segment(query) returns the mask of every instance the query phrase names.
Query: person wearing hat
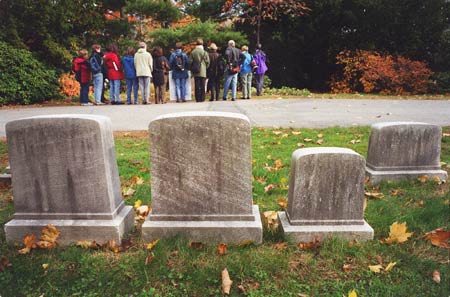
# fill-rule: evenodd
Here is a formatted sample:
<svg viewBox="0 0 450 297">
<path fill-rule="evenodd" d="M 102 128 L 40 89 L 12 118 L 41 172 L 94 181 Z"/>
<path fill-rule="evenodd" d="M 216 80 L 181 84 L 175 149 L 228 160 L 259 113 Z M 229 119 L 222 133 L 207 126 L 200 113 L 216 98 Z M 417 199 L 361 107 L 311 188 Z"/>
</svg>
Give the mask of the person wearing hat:
<svg viewBox="0 0 450 297">
<path fill-rule="evenodd" d="M 211 92 L 210 99 L 209 101 L 219 100 L 220 92 L 220 80 L 223 75 L 224 71 L 224 65 L 222 55 L 217 52 L 218 48 L 215 43 L 211 43 L 209 47 L 209 51 L 208 56 L 209 54 L 210 65 L 207 71 L 208 84 L 207 85 L 207 90 Z"/>
</svg>

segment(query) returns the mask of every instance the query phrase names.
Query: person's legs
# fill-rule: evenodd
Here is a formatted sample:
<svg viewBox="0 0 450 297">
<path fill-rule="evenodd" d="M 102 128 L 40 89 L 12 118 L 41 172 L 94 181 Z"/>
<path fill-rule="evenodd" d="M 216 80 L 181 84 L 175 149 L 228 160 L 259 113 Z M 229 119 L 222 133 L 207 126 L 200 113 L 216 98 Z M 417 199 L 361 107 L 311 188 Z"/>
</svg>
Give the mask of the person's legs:
<svg viewBox="0 0 450 297">
<path fill-rule="evenodd" d="M 233 75 L 232 76 L 231 80 L 232 94 L 232 100 L 234 101 L 236 99 L 237 87 L 237 78 L 238 74 L 237 73 Z"/>
<path fill-rule="evenodd" d="M 115 80 L 115 86 L 114 95 L 116 102 L 116 103 L 120 103 L 120 89 L 121 81 L 119 80 Z"/>
<path fill-rule="evenodd" d="M 220 77 L 215 77 L 215 83 L 214 81 L 215 86 L 213 87 L 215 87 L 216 97 L 216 101 L 219 100 L 220 92 Z"/>
<path fill-rule="evenodd" d="M 264 79 L 264 74 L 255 74 L 256 78 L 255 79 L 256 82 L 257 96 L 261 96 L 262 94 L 263 85 Z"/>
<path fill-rule="evenodd" d="M 223 93 L 223 100 L 227 100 L 228 92 L 231 82 L 233 78 L 233 75 L 226 73 L 228 74 L 225 74 L 224 90 Z"/>
<path fill-rule="evenodd" d="M 247 94 L 246 99 L 250 99 L 251 98 L 252 88 L 252 74 L 251 72 L 247 74 Z"/>
<path fill-rule="evenodd" d="M 180 89 L 181 99 L 184 103 L 186 100 L 186 80 L 187 79 L 184 78 L 180 79 Z"/>
<path fill-rule="evenodd" d="M 101 103 L 102 96 L 103 82 L 103 75 L 102 73 L 98 73 L 93 75 L 94 93 L 95 102 L 98 104 L 99 103 Z"/>
<path fill-rule="evenodd" d="M 160 86 L 161 88 L 161 98 L 162 102 L 160 103 L 165 104 L 166 102 L 165 96 L 166 90 L 166 82 L 164 82 L 164 84 Z"/>
<path fill-rule="evenodd" d="M 199 82 L 200 86 L 199 90 L 200 98 L 200 102 L 204 102 L 205 100 L 205 94 L 206 78 L 204 77 L 200 77 Z"/>
<path fill-rule="evenodd" d="M 110 100 L 112 104 L 115 104 L 115 80 L 110 80 Z"/>
<path fill-rule="evenodd" d="M 150 100 L 150 84 L 151 82 L 150 77 L 145 77 L 145 86 L 144 90 L 145 94 L 145 100 L 147 103 L 151 103 Z"/>
<path fill-rule="evenodd" d="M 87 104 L 89 101 L 88 95 L 89 93 L 89 82 L 85 83 L 80 83 L 80 103 L 83 104 Z"/>
<path fill-rule="evenodd" d="M 132 103 L 131 99 L 131 95 L 133 84 L 133 79 L 126 79 L 127 93 L 127 104 L 131 104 Z"/>
<path fill-rule="evenodd" d="M 242 99 L 243 99 L 247 98 L 248 93 L 247 86 L 247 74 L 240 74 L 242 90 Z"/>
<path fill-rule="evenodd" d="M 136 78 L 133 79 L 133 83 L 134 99 L 134 104 L 138 104 L 138 79 Z"/>
<path fill-rule="evenodd" d="M 175 87 L 176 99 L 178 103 L 180 101 L 182 97 L 181 96 L 181 79 L 175 79 Z"/>
</svg>

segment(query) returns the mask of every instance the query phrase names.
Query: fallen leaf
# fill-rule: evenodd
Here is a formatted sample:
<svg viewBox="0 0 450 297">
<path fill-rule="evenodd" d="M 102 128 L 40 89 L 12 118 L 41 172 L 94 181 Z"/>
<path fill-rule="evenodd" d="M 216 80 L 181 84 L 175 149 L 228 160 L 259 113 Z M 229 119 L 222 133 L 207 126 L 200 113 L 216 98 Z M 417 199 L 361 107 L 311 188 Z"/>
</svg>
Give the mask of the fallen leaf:
<svg viewBox="0 0 450 297">
<path fill-rule="evenodd" d="M 266 184 L 266 179 L 265 181 L 264 177 L 256 177 L 256 179 L 255 180 L 261 184 L 264 185 Z"/>
<path fill-rule="evenodd" d="M 278 242 L 280 243 L 273 244 L 272 247 L 279 250 L 282 250 L 286 248 L 288 243 L 286 242 Z"/>
<path fill-rule="evenodd" d="M 263 220 L 267 226 L 269 230 L 276 231 L 278 228 L 278 219 L 277 212 L 275 211 L 267 211 L 263 212 Z"/>
<path fill-rule="evenodd" d="M 404 190 L 400 189 L 394 189 L 396 190 L 391 190 L 390 193 L 391 196 L 403 196 L 404 194 Z"/>
<path fill-rule="evenodd" d="M 227 250 L 227 245 L 222 243 L 218 245 L 218 254 L 221 255 L 225 255 Z"/>
<path fill-rule="evenodd" d="M 392 269 L 396 264 L 396 262 L 390 262 L 385 268 L 384 270 L 387 271 L 393 270 Z"/>
<path fill-rule="evenodd" d="M 86 241 L 77 241 L 75 245 L 86 249 L 97 249 L 101 246 L 99 244 L 94 241 L 90 241 L 84 240 Z"/>
<path fill-rule="evenodd" d="M 316 136 L 319 138 L 323 138 L 323 134 L 321 133 L 320 133 Z"/>
<path fill-rule="evenodd" d="M 277 170 L 278 170 L 284 167 L 284 166 L 281 159 L 277 159 L 276 161 L 275 159 L 274 165 Z"/>
<path fill-rule="evenodd" d="M 136 209 L 136 214 L 138 215 L 138 219 L 140 220 L 144 220 L 149 213 L 151 209 L 150 208 L 148 205 L 142 205 Z"/>
<path fill-rule="evenodd" d="M 12 265 L 9 260 L 9 259 L 3 256 L 0 259 L 0 272 L 5 270 L 8 267 L 12 266 Z"/>
<path fill-rule="evenodd" d="M 390 226 L 390 230 L 389 237 L 384 240 L 384 242 L 389 244 L 397 242 L 398 243 L 402 243 L 408 240 L 408 238 L 412 236 L 413 232 L 408 233 L 406 232 L 407 228 L 406 223 L 399 223 L 395 222 Z"/>
<path fill-rule="evenodd" d="M 45 271 L 49 266 L 49 264 L 48 263 L 44 263 L 43 265 L 42 263 L 42 267 Z"/>
<path fill-rule="evenodd" d="M 236 245 L 236 246 L 241 247 L 249 246 L 254 244 L 254 241 L 250 240 L 247 240 L 240 242 L 237 244 Z"/>
<path fill-rule="evenodd" d="M 445 137 L 450 137 L 450 133 L 443 133 L 442 136 Z"/>
<path fill-rule="evenodd" d="M 299 131 L 292 131 L 290 132 L 294 135 L 299 135 L 303 132 Z"/>
<path fill-rule="evenodd" d="M 131 179 L 132 183 L 133 183 L 137 185 L 142 185 L 144 183 L 144 179 L 143 178 L 138 176 L 135 176 Z"/>
<path fill-rule="evenodd" d="M 440 272 L 436 270 L 434 270 L 432 274 L 432 277 L 433 281 L 439 284 L 441 280 L 440 276 Z"/>
<path fill-rule="evenodd" d="M 275 187 L 276 189 L 276 185 L 272 184 L 267 185 L 269 186 L 264 187 L 264 190 L 266 193 L 274 189 Z"/>
<path fill-rule="evenodd" d="M 124 197 L 130 197 L 134 195 L 135 191 L 133 188 L 129 187 L 124 189 L 123 190 L 122 192 Z"/>
<path fill-rule="evenodd" d="M 41 230 L 41 240 L 35 244 L 40 247 L 38 248 L 45 249 L 51 249 L 56 247 L 56 241 L 59 236 L 60 232 L 57 228 L 50 224 L 49 224 Z"/>
<path fill-rule="evenodd" d="M 278 135 L 282 133 L 282 131 L 273 131 L 273 134 Z"/>
<path fill-rule="evenodd" d="M 362 141 L 358 139 L 359 140 L 354 139 L 349 142 L 352 144 L 360 143 Z"/>
<path fill-rule="evenodd" d="M 302 242 L 298 243 L 298 247 L 303 250 L 317 249 L 318 248 L 322 245 L 321 244 L 320 240 L 316 237 L 314 237 L 313 241 L 309 242 Z"/>
<path fill-rule="evenodd" d="M 381 264 L 380 266 L 379 264 L 377 265 L 369 265 L 369 267 L 370 271 L 371 271 L 375 273 L 380 273 L 382 268 L 383 268 Z"/>
<path fill-rule="evenodd" d="M 241 284 L 242 285 L 238 285 L 238 288 L 241 293 L 246 293 L 245 287 Z"/>
<path fill-rule="evenodd" d="M 368 198 L 378 199 L 382 199 L 384 198 L 384 194 L 383 193 L 375 192 L 365 192 L 365 196 L 370 197 Z"/>
<path fill-rule="evenodd" d="M 138 171 L 143 172 L 149 172 L 149 168 L 145 167 L 142 167 L 138 169 L 140 170 Z"/>
<path fill-rule="evenodd" d="M 343 272 L 348 272 L 352 270 L 353 268 L 351 264 L 344 264 L 342 268 Z"/>
<path fill-rule="evenodd" d="M 421 183 L 425 183 L 429 180 L 429 176 L 427 175 L 424 175 L 420 176 L 417 178 Z"/>
<path fill-rule="evenodd" d="M 197 250 L 199 250 L 203 248 L 203 243 L 201 242 L 190 242 L 189 246 L 194 249 Z"/>
<path fill-rule="evenodd" d="M 233 281 L 232 282 L 229 276 L 228 270 L 225 268 L 222 272 L 222 290 L 223 294 L 230 294 L 230 291 Z"/>
<path fill-rule="evenodd" d="M 357 294 L 355 290 L 353 290 L 348 293 L 348 297 L 357 297 Z"/>
<path fill-rule="evenodd" d="M 285 198 L 278 198 L 277 200 L 277 204 L 281 206 L 284 210 L 287 206 L 287 199 Z"/>
<path fill-rule="evenodd" d="M 129 161 L 131 164 L 140 165 L 144 162 L 141 160 L 131 160 Z"/>
<path fill-rule="evenodd" d="M 433 176 L 433 182 L 438 185 L 442 185 L 440 184 L 445 183 L 445 180 L 441 180 L 439 176 Z"/>
<path fill-rule="evenodd" d="M 155 256 L 154 255 L 150 255 L 146 257 L 145 264 L 146 265 L 150 264 L 155 258 Z"/>
<path fill-rule="evenodd" d="M 290 134 L 284 133 L 280 136 L 283 138 L 286 138 L 290 136 L 288 135 Z"/>
<path fill-rule="evenodd" d="M 322 139 L 318 139 L 316 143 L 320 145 L 322 145 L 324 142 L 324 140 Z"/>
<path fill-rule="evenodd" d="M 33 234 L 29 235 L 24 236 L 23 241 L 23 245 L 24 243 L 25 247 L 17 252 L 20 254 L 27 254 L 32 250 L 30 249 L 36 248 L 36 244 L 35 242 L 36 236 Z"/>
<path fill-rule="evenodd" d="M 134 207 L 135 209 L 139 208 L 141 206 L 142 202 L 139 198 L 136 202 L 135 200 Z"/>
<path fill-rule="evenodd" d="M 159 241 L 159 239 L 157 239 L 151 242 L 146 245 L 146 249 L 149 250 L 153 249 Z"/>
<path fill-rule="evenodd" d="M 304 138 L 303 141 L 306 142 L 311 142 L 314 140 L 310 138 Z"/>
<path fill-rule="evenodd" d="M 376 258 L 379 264 L 382 265 L 383 265 L 383 260 L 381 256 L 377 255 L 376 254 Z"/>
<path fill-rule="evenodd" d="M 431 244 L 438 247 L 449 248 L 450 248 L 449 240 L 450 238 L 450 231 L 443 230 L 445 229 L 443 228 L 439 228 L 425 234 L 425 238 L 431 241 Z"/>
<path fill-rule="evenodd" d="M 127 251 L 130 248 L 134 246 L 134 244 L 131 240 L 131 238 L 127 238 L 129 239 L 122 239 L 120 248 L 121 252 Z"/>
<path fill-rule="evenodd" d="M 300 147 L 305 147 L 305 144 L 303 143 L 297 143 L 297 146 Z"/>
<path fill-rule="evenodd" d="M 115 240 L 110 240 L 106 242 L 103 246 L 104 248 L 108 249 L 114 253 L 119 253 L 120 251 L 120 246 L 116 245 L 116 244 Z"/>
</svg>

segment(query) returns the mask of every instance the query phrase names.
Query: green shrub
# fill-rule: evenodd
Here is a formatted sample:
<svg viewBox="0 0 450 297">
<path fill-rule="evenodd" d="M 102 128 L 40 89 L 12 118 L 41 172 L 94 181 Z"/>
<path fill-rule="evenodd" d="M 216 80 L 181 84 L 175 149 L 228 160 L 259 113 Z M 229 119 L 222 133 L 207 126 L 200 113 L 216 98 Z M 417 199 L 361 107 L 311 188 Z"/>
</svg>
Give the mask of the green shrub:
<svg viewBox="0 0 450 297">
<path fill-rule="evenodd" d="M 431 83 L 429 88 L 432 93 L 439 94 L 443 94 L 450 93 L 450 71 L 446 72 L 437 72 L 432 75 L 431 79 Z"/>
<path fill-rule="evenodd" d="M 0 105 L 11 104 L 30 104 L 42 102 L 42 101 L 59 97 L 58 92 L 58 77 L 55 71 L 49 69 L 43 64 L 33 57 L 30 51 L 15 48 L 3 42 L 0 42 L 0 51 L 2 54 L 0 57 L 0 84 Z"/>
<path fill-rule="evenodd" d="M 284 86 L 278 89 L 276 88 L 265 88 L 264 91 L 264 95 L 269 95 L 276 96 L 274 95 L 281 96 L 307 96 L 311 95 L 311 92 L 307 89 L 298 89 Z"/>
</svg>

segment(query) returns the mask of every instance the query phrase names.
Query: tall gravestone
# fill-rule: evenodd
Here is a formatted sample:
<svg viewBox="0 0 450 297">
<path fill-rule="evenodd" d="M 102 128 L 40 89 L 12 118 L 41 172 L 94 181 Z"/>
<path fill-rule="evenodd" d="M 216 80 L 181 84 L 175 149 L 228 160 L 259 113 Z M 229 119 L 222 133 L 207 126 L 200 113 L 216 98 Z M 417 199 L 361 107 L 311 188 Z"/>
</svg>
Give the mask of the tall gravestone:
<svg viewBox="0 0 450 297">
<path fill-rule="evenodd" d="M 258 206 L 252 204 L 251 161 L 251 133 L 249 120 L 245 115 L 217 112 L 187 112 L 160 116 L 149 124 L 150 142 L 152 210 L 142 227 L 143 238 L 148 241 L 159 238 L 180 235 L 195 241 L 212 242 L 236 243 L 249 240 L 259 244 L 262 240 L 262 226 Z"/>
<path fill-rule="evenodd" d="M 124 233 L 133 228 L 134 214 L 132 206 L 125 206 L 122 198 L 111 123 L 108 117 L 87 115 L 52 115 L 22 119 L 7 123 L 6 130 L 9 156 L 11 167 L 15 212 L 14 219 L 5 225 L 6 241 L 21 241 L 24 235 L 33 233 L 39 235 L 42 227 L 51 224 L 61 231 L 58 243 L 66 244 L 79 240 L 94 240 L 100 243 L 112 239 L 120 241 Z"/>
<path fill-rule="evenodd" d="M 365 161 L 363 157 L 352 150 L 344 148 L 323 147 L 319 148 L 308 148 L 296 150 L 292 156 L 287 208 L 285 212 L 279 212 L 278 215 L 283 232 L 297 241 L 306 242 L 312 241 L 316 238 L 320 240 L 326 237 L 335 236 L 347 239 L 369 240 L 373 238 L 373 230 L 363 218 L 365 166 Z"/>
<path fill-rule="evenodd" d="M 386 122 L 372 125 L 369 142 L 366 173 L 373 184 L 377 183 L 383 180 L 398 180 L 412 178 L 423 175 L 427 175 L 430 177 L 436 176 L 443 180 L 447 180 L 447 172 L 440 169 L 440 157 L 442 130 L 440 126 L 417 122 Z"/>
</svg>

